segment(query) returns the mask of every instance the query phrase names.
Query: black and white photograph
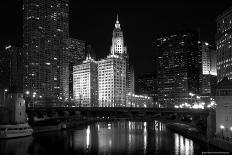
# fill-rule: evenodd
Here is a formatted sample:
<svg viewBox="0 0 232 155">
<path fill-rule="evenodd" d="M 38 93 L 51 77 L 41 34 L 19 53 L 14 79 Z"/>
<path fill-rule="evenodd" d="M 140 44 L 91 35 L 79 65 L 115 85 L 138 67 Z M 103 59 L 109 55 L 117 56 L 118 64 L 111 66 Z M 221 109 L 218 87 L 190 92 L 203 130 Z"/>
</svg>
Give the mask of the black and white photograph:
<svg viewBox="0 0 232 155">
<path fill-rule="evenodd" d="M 1 0 L 0 7 L 0 155 L 228 155 L 232 154 L 232 1 L 134 1 L 45 0 Z"/>
</svg>

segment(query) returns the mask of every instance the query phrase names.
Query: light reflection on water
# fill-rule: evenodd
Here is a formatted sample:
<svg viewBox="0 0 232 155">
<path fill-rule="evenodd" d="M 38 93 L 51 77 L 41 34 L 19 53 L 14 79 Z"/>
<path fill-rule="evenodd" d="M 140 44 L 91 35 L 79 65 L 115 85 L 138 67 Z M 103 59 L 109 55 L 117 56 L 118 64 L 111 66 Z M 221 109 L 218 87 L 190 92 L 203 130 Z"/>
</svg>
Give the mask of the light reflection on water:
<svg viewBox="0 0 232 155">
<path fill-rule="evenodd" d="M 209 147 L 203 147 L 195 142 L 176 133 L 172 132 L 166 128 L 165 124 L 157 121 L 151 122 L 117 121 L 119 122 L 105 122 L 97 123 L 86 126 L 86 128 L 73 129 L 60 132 L 45 133 L 29 137 L 22 138 L 2 141 L 0 141 L 0 154 L 13 155 L 19 155 L 23 154 L 34 155 L 41 155 L 39 154 L 47 155 L 54 154 L 58 155 L 60 154 L 64 155 L 73 154 L 138 154 L 158 154 L 188 155 L 201 154 L 201 151 L 216 150 L 215 148 Z"/>
</svg>

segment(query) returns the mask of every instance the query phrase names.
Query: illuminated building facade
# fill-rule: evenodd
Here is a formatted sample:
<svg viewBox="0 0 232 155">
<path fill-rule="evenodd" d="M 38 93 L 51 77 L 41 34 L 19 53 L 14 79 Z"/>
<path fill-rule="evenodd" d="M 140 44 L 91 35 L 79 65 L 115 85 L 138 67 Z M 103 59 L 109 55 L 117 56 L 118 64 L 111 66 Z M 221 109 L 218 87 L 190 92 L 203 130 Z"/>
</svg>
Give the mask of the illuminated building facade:
<svg viewBox="0 0 232 155">
<path fill-rule="evenodd" d="M 216 52 L 210 44 L 206 42 L 198 42 L 200 43 L 200 47 L 199 45 L 202 55 L 202 76 L 201 80 L 202 84 L 202 94 L 205 95 L 209 95 L 212 93 L 213 85 L 214 87 L 217 83 L 217 78 L 216 61 Z"/>
<path fill-rule="evenodd" d="M 146 108 L 153 107 L 153 101 L 152 97 L 147 96 L 143 95 L 138 95 L 130 93 L 129 93 L 126 98 L 127 99 L 126 106 L 129 107 L 137 107 Z"/>
<path fill-rule="evenodd" d="M 99 106 L 102 107 L 120 107 L 125 106 L 126 100 L 126 60 L 116 55 L 109 55 L 106 59 L 100 60 L 98 63 L 98 75 L 99 95 Z"/>
<path fill-rule="evenodd" d="M 55 100 L 59 98 L 59 99 L 63 99 L 67 97 L 68 91 L 67 87 L 68 81 L 68 58 L 65 53 L 65 48 L 66 46 L 65 41 L 69 36 L 69 0 L 23 0 L 23 35 L 24 67 L 24 79 L 23 83 L 24 87 L 24 92 L 28 91 L 32 93 L 32 92 L 36 92 L 36 96 L 41 96 L 45 99 L 47 98 Z"/>
<path fill-rule="evenodd" d="M 85 107 L 91 107 L 98 106 L 98 73 L 97 66 L 98 68 L 97 62 L 93 60 L 90 56 L 87 56 L 86 59 L 82 64 L 74 66 L 73 69 L 73 95 L 74 99 L 77 103 L 78 106 Z"/>
<path fill-rule="evenodd" d="M 157 39 L 157 46 L 161 52 L 161 54 L 158 59 L 159 63 L 158 82 L 158 101 L 162 106 L 167 107 L 173 107 L 174 105 L 178 105 L 190 101 L 191 97 L 190 98 L 189 93 L 198 94 L 200 89 L 201 64 L 201 53 L 198 46 L 198 34 L 193 31 L 181 31 L 181 32 L 165 36 Z"/>
<path fill-rule="evenodd" d="M 98 64 L 98 72 L 99 100 L 99 106 L 102 107 L 119 107 L 126 106 L 126 94 L 128 89 L 127 84 L 127 52 L 126 46 L 124 46 L 124 42 L 123 33 L 120 27 L 118 16 L 116 22 L 113 32 L 111 51 L 110 55 L 105 59 L 99 61 Z"/>
<path fill-rule="evenodd" d="M 216 20 L 217 24 L 216 42 L 217 60 L 217 81 L 219 82 L 225 77 L 229 77 L 227 78 L 232 79 L 232 36 L 232 8 L 230 8 L 219 16 L 218 16 Z"/>
<path fill-rule="evenodd" d="M 67 46 L 66 49 L 66 54 L 68 55 L 69 73 L 65 75 L 68 76 L 69 80 L 69 83 L 65 86 L 67 87 L 68 85 L 69 95 L 68 93 L 69 99 L 73 99 L 73 66 L 78 65 L 82 63 L 83 60 L 84 62 L 85 56 L 85 41 L 80 40 L 73 38 L 68 38 L 66 41 Z"/>
</svg>

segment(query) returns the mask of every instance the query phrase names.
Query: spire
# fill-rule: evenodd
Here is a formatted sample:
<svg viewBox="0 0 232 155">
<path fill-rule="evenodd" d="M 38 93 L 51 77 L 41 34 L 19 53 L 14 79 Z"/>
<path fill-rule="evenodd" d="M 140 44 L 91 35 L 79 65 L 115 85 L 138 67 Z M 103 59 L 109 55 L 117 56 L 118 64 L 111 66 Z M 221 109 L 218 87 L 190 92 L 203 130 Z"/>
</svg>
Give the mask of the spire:
<svg viewBox="0 0 232 155">
<path fill-rule="evenodd" d="M 117 13 L 117 18 L 116 22 L 115 27 L 116 28 L 120 29 L 120 24 L 118 19 L 118 15 Z"/>
</svg>

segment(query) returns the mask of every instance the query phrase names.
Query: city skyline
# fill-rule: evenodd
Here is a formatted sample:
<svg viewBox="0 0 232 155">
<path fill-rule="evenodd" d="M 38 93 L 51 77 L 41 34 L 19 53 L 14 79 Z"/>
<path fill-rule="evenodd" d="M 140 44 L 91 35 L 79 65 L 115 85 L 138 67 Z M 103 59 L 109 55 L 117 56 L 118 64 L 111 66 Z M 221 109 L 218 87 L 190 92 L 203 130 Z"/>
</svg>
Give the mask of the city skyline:
<svg viewBox="0 0 232 155">
<path fill-rule="evenodd" d="M 116 16 L 118 13 L 122 29 L 125 33 L 126 44 L 128 47 L 128 52 L 130 56 L 130 60 L 134 66 L 135 70 L 135 73 L 144 72 L 156 72 L 157 60 L 158 54 L 154 45 L 155 40 L 159 35 L 184 29 L 200 29 L 200 39 L 211 43 L 215 43 L 214 38 L 216 31 L 216 17 L 230 7 L 229 2 L 218 4 L 213 2 L 211 3 L 166 3 L 141 3 L 143 4 L 136 3 L 132 4 L 126 3 L 122 6 L 118 4 L 113 5 L 109 3 L 96 3 L 96 2 L 89 4 L 86 2 L 77 3 L 73 1 L 70 1 L 70 37 L 86 41 L 86 42 L 91 44 L 97 56 L 97 59 L 101 59 L 110 53 L 110 40 L 114 22 L 116 20 Z M 22 34 L 21 30 L 22 20 L 22 3 L 17 1 L 12 3 L 5 2 L 0 6 L 1 10 L 1 17 L 7 21 L 7 22 L 1 25 L 1 49 L 6 45 L 11 44 L 18 46 L 22 46 Z M 206 7 L 208 11 L 204 11 Z M 7 17 L 3 15 L 7 13 Z M 171 15 L 170 12 L 174 12 Z"/>
</svg>

